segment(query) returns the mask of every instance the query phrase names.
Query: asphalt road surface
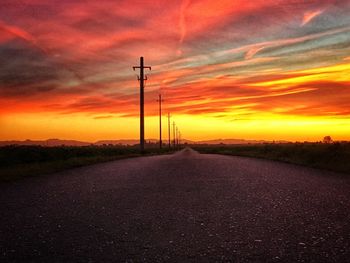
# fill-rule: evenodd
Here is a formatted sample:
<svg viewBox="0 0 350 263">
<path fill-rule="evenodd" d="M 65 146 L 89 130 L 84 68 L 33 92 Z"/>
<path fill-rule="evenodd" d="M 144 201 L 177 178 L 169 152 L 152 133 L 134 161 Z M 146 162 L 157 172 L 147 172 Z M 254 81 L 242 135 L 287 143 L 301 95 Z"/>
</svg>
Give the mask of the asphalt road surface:
<svg viewBox="0 0 350 263">
<path fill-rule="evenodd" d="M 0 262 L 21 262 L 25 261 L 40 262 L 350 262 L 350 182 L 344 175 L 292 165 L 248 158 L 198 154 L 189 148 L 171 155 L 155 156 L 121 160 L 70 170 L 47 177 L 33 178 L 0 185 L 1 214 L 0 219 Z"/>
</svg>

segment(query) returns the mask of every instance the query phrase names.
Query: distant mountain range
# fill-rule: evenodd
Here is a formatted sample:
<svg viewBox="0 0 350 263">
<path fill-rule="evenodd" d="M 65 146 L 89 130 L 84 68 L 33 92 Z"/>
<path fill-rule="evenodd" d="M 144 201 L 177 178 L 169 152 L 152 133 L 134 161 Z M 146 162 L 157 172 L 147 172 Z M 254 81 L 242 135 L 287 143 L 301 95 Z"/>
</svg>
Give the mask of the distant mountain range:
<svg viewBox="0 0 350 263">
<path fill-rule="evenodd" d="M 98 146 L 107 145 L 135 145 L 139 143 L 139 140 L 134 139 L 126 140 L 128 139 L 114 140 L 104 140 L 98 141 L 94 143 L 72 140 L 49 139 L 47 140 L 29 140 L 19 141 L 15 140 L 7 141 L 0 141 L 0 146 L 13 145 L 36 145 L 53 147 L 54 146 L 79 146 L 100 145 Z M 273 141 L 257 140 L 233 139 L 218 139 L 212 140 L 194 141 L 183 139 L 180 143 L 195 144 L 205 144 L 212 145 L 223 144 L 227 145 L 238 144 L 253 144 L 270 143 Z M 158 139 L 147 139 L 146 142 L 149 143 L 158 143 Z M 274 141 L 277 143 L 287 143 L 287 141 Z M 164 143 L 167 143 L 168 141 L 164 139 Z"/>
</svg>

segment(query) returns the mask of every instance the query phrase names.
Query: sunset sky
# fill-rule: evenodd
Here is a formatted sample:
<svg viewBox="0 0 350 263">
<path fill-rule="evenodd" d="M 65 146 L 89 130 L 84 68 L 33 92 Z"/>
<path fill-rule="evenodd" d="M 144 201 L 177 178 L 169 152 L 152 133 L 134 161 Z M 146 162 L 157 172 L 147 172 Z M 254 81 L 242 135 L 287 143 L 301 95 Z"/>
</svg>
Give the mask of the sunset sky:
<svg viewBox="0 0 350 263">
<path fill-rule="evenodd" d="M 93 141 L 108 139 L 131 139 L 139 137 L 139 88 L 136 73 L 131 68 L 138 65 L 140 56 L 144 56 L 146 65 L 152 66 L 145 89 L 146 138 L 158 138 L 158 93 L 162 92 L 164 99 L 163 133 L 167 134 L 166 112 L 170 112 L 186 139 L 196 140 L 230 138 L 303 141 L 321 140 L 326 134 L 337 140 L 350 140 L 350 0 L 253 0 L 186 0 L 180 1 L 137 0 L 0 0 L 0 140 L 46 139 L 53 138 Z"/>
</svg>

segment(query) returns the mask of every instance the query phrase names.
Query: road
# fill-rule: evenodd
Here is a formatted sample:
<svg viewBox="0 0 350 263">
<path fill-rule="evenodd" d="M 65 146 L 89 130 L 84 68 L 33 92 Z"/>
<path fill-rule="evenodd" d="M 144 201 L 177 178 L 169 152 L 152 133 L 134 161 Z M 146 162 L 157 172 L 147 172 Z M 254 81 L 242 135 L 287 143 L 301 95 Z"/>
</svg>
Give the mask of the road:
<svg viewBox="0 0 350 263">
<path fill-rule="evenodd" d="M 26 179 L 0 185 L 1 214 L 0 219 L 0 262 L 21 262 L 25 261 L 40 262 L 350 262 L 350 180 L 339 174 L 287 164 L 249 158 L 199 154 L 188 148 L 171 155 L 144 157 L 122 160 L 69 170 L 50 176 Z"/>
</svg>

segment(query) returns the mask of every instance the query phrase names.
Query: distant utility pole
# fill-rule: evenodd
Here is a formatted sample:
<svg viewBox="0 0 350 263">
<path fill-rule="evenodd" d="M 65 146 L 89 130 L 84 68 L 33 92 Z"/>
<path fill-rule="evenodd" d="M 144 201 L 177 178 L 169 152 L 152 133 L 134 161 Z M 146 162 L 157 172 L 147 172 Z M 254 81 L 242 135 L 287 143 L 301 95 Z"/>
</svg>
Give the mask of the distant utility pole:
<svg viewBox="0 0 350 263">
<path fill-rule="evenodd" d="M 179 144 L 178 146 L 178 133 L 179 131 L 177 126 L 176 128 L 176 146 L 178 149 Z"/>
<path fill-rule="evenodd" d="M 171 146 L 171 144 L 170 131 L 171 133 L 170 128 L 170 114 L 168 111 L 168 146 L 170 149 Z"/>
<path fill-rule="evenodd" d="M 151 67 L 147 66 L 144 66 L 144 58 L 142 57 L 140 57 L 140 66 L 134 66 L 133 68 L 134 72 L 136 69 L 140 69 L 140 74 L 138 77 L 138 79 L 140 83 L 140 148 L 141 152 L 144 152 L 144 81 L 147 80 L 147 76 L 144 76 L 144 69 L 148 69 L 151 70 Z"/>
<path fill-rule="evenodd" d="M 173 121 L 173 145 L 174 149 L 176 146 L 176 142 L 175 127 L 175 121 Z"/>
<path fill-rule="evenodd" d="M 159 99 L 157 100 L 159 103 L 159 137 L 160 149 L 162 149 L 162 113 L 161 106 L 163 101 L 162 98 L 161 94 L 159 94 Z"/>
</svg>

